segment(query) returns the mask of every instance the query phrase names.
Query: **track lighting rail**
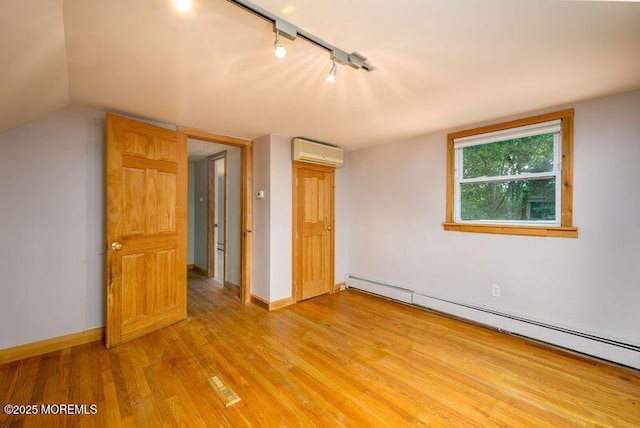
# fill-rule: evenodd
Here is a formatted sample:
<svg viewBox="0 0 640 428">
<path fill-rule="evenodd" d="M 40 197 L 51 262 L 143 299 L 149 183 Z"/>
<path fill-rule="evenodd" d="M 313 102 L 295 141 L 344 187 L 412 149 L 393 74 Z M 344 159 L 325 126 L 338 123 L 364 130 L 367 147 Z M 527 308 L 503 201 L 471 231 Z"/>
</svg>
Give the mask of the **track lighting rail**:
<svg viewBox="0 0 640 428">
<path fill-rule="evenodd" d="M 355 69 L 363 69 L 369 72 L 377 68 L 368 62 L 367 58 L 356 52 L 349 53 L 336 47 L 312 34 L 298 27 L 252 2 L 244 0 L 227 0 L 230 2 L 254 14 L 267 21 L 273 23 L 274 27 L 274 32 L 287 38 L 293 40 L 298 37 L 302 38 L 329 52 L 332 60 L 343 65 L 348 65 Z"/>
</svg>

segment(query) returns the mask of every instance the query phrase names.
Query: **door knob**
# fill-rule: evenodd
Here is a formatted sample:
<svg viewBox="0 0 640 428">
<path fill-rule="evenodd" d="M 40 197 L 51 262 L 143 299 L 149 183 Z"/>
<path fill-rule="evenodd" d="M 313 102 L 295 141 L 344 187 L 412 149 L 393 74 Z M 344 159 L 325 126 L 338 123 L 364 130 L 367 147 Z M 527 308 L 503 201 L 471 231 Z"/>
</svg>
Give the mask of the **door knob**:
<svg viewBox="0 0 640 428">
<path fill-rule="evenodd" d="M 332 227 L 330 226 L 326 226 L 326 230 L 331 231 L 332 229 Z"/>
<path fill-rule="evenodd" d="M 111 245 L 112 250 L 118 251 L 122 249 L 123 248 L 123 244 L 119 242 L 115 241 L 117 242 L 113 242 Z"/>
</svg>

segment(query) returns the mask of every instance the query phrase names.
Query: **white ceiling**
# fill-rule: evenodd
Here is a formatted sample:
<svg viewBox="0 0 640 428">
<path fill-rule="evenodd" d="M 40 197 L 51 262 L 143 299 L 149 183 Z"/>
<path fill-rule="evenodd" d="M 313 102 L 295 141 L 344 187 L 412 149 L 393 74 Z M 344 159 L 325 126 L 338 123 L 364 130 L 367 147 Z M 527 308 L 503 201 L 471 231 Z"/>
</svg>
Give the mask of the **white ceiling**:
<svg viewBox="0 0 640 428">
<path fill-rule="evenodd" d="M 406 138 L 434 131 L 613 93 L 640 88 L 640 3 L 542 0 L 332 0 L 253 0 L 258 4 L 345 51 L 360 51 L 379 69 L 370 73 L 340 66 L 334 86 L 323 81 L 330 66 L 328 54 L 304 40 L 284 41 L 289 55 L 280 61 L 274 57 L 272 25 L 224 0 L 194 0 L 194 9 L 187 13 L 176 12 L 170 0 L 25 0 L 2 2 L 0 36 L 2 67 L 0 131 L 25 122 L 65 104 L 67 93 L 71 104 L 102 108 L 251 139 L 269 133 L 308 138 L 337 144 L 350 149 Z M 68 92 L 61 64 L 68 63 Z M 65 37 L 66 53 L 61 48 L 61 30 Z"/>
<path fill-rule="evenodd" d="M 47 114 L 69 103 L 69 90 L 62 7 L 62 0 L 23 0 L 13 1 L 1 0 L 0 5 L 0 132 L 9 129 Z"/>
</svg>

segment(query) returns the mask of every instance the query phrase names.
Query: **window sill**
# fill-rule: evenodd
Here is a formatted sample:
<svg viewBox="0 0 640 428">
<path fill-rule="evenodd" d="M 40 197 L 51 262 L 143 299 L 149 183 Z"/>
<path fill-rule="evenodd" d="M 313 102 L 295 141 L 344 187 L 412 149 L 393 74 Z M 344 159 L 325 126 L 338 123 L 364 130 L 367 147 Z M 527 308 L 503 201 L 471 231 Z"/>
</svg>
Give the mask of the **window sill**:
<svg viewBox="0 0 640 428">
<path fill-rule="evenodd" d="M 578 238 L 578 229 L 575 227 L 560 227 L 538 226 L 505 225 L 483 224 L 454 223 L 445 222 L 443 225 L 444 230 L 449 231 L 484 233 L 498 234 L 517 235 L 548 237 Z"/>
</svg>

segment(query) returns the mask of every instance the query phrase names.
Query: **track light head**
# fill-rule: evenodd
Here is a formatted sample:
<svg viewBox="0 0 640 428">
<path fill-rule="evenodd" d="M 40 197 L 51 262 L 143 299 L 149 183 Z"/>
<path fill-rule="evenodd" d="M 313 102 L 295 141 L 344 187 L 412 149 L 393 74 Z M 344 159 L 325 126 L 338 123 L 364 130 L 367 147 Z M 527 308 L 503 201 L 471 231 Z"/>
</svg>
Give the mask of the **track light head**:
<svg viewBox="0 0 640 428">
<path fill-rule="evenodd" d="M 283 46 L 278 43 L 276 44 L 274 44 L 274 51 L 276 58 L 281 59 L 285 57 L 286 55 L 286 50 Z"/>
<path fill-rule="evenodd" d="M 334 57 L 332 61 L 332 66 L 325 80 L 329 83 L 335 83 L 336 79 L 336 77 L 337 67 L 336 62 Z"/>
<path fill-rule="evenodd" d="M 279 32 L 280 31 L 276 30 L 276 37 L 274 43 L 274 53 L 276 57 L 276 58 L 281 59 L 285 57 L 287 52 L 285 48 L 280 44 L 279 39 Z"/>
</svg>

